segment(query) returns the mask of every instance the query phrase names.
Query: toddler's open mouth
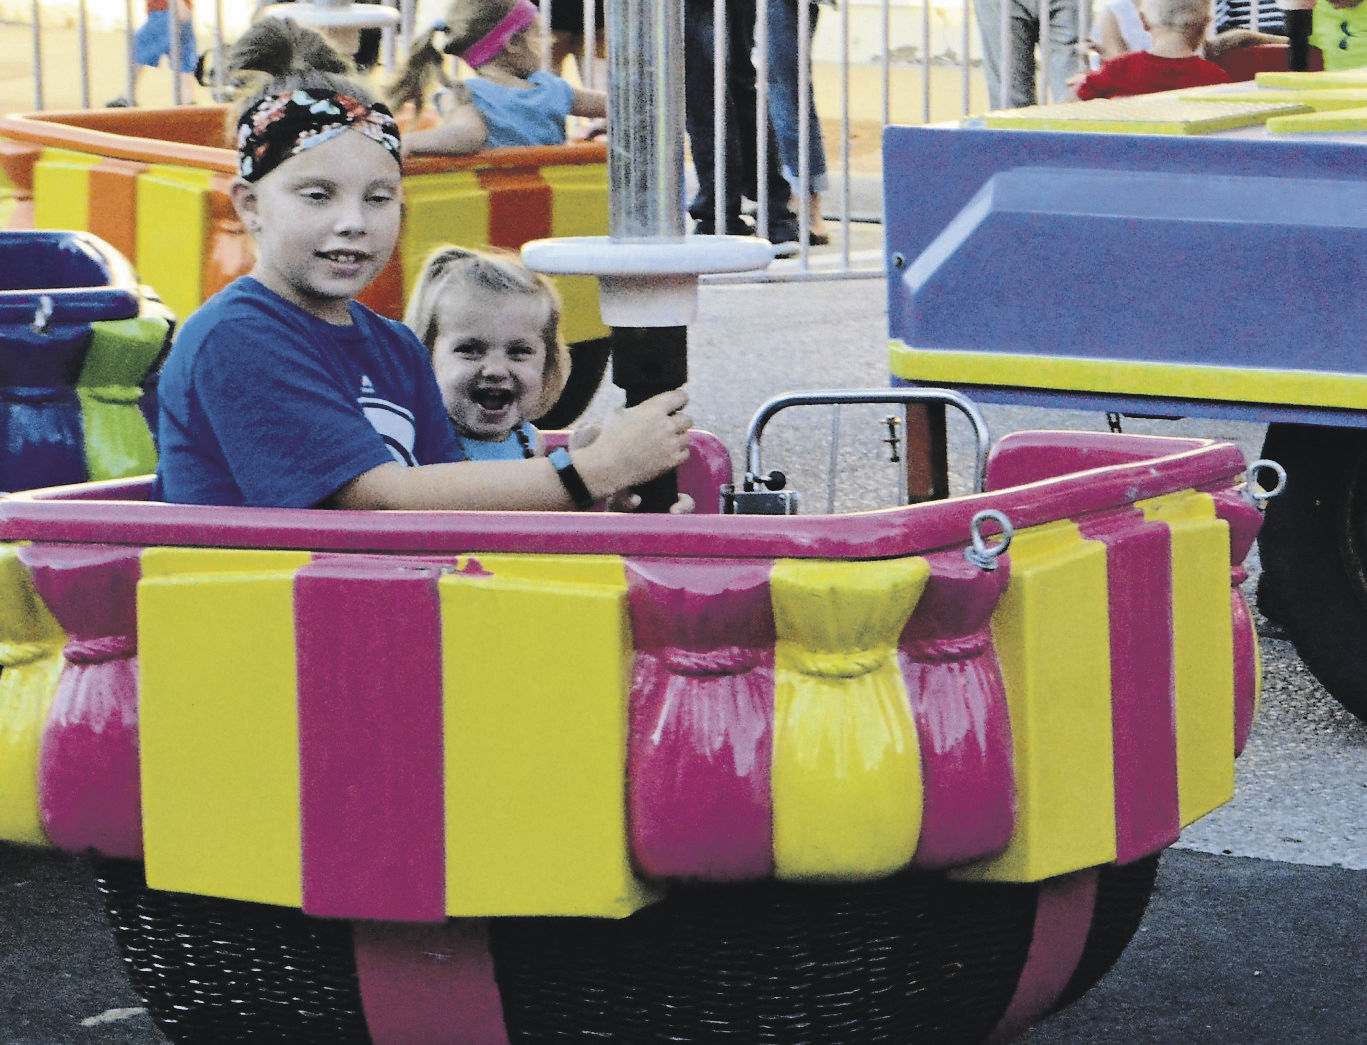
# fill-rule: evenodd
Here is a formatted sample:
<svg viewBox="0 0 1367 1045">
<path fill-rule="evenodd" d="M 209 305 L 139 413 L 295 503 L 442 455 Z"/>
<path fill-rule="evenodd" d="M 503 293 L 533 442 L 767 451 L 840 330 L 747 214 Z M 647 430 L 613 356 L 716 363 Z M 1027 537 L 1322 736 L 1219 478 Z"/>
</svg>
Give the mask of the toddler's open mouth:
<svg viewBox="0 0 1367 1045">
<path fill-rule="evenodd" d="M 484 410 L 495 412 L 503 410 L 512 405 L 514 398 L 512 390 L 503 388 L 482 388 L 474 390 L 471 397 L 474 402 Z"/>
</svg>

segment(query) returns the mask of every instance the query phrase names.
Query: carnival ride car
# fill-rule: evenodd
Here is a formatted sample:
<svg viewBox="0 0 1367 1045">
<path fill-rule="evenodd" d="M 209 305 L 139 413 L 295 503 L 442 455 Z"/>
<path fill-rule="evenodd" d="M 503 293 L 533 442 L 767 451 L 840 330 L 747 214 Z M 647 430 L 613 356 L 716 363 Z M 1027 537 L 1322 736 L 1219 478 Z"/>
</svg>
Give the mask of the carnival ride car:
<svg viewBox="0 0 1367 1045">
<path fill-rule="evenodd" d="M 88 231 L 107 242 L 129 260 L 175 315 L 187 316 L 214 292 L 252 267 L 253 247 L 234 211 L 227 190 L 237 166 L 227 133 L 229 106 L 197 105 L 158 110 L 116 109 L 0 116 L 0 228 Z M 517 249 L 532 238 L 597 235 L 608 229 L 608 191 L 604 145 L 600 142 L 577 142 L 561 146 L 495 149 L 464 157 L 411 157 L 404 164 L 405 212 L 398 251 L 360 299 L 383 315 L 401 319 L 404 301 L 428 253 L 440 244 Z M 600 318 L 597 282 L 585 276 L 555 277 L 563 300 L 562 332 L 570 344 L 574 363 L 570 387 L 544 422 L 548 428 L 567 425 L 580 415 L 600 385 L 608 357 L 608 329 Z"/>
<path fill-rule="evenodd" d="M 173 317 L 149 289 L 140 285 L 127 259 L 102 241 L 84 234 L 67 232 L 15 234 L 0 231 L 0 492 L 145 474 L 155 466 L 156 453 L 149 425 L 155 406 L 156 373 L 169 343 Z"/>
<path fill-rule="evenodd" d="M 64 486 L 0 498 L 0 772 L 0 837 L 93 855 L 120 948 L 157 1024 L 172 1041 L 504 1041 L 591 1034 L 625 1042 L 1000 1041 L 1084 992 L 1109 968 L 1135 930 L 1153 884 L 1157 855 L 1189 823 L 1226 801 L 1257 697 L 1256 642 L 1238 582 L 1259 521 L 1239 451 L 1226 443 L 1099 433 L 1014 433 L 993 448 L 982 492 L 943 501 L 822 517 L 715 514 L 731 463 L 716 439 L 701 432 L 678 482 L 703 508 L 696 516 L 585 513 L 349 512 L 185 506 L 150 502 L 147 477 Z M 757 424 L 744 486 L 760 486 Z"/>
<path fill-rule="evenodd" d="M 1352 290 L 1367 252 L 1367 185 L 1362 176 L 1367 117 L 1367 70 L 1351 73 L 1259 74 L 1257 83 L 989 114 L 956 127 L 889 127 L 884 142 L 892 372 L 896 383 L 956 387 L 983 401 L 1062 406 L 1142 415 L 1219 417 L 1269 422 L 1263 455 L 1282 463 L 1288 474 L 1285 494 L 1270 506 L 1261 541 L 1260 609 L 1285 627 L 1305 662 L 1347 708 L 1367 718 L 1367 670 L 1354 651 L 1367 628 L 1367 379 L 1357 350 L 1367 326 L 1367 302 Z M 896 171 L 916 170 L 917 192 L 898 191 Z"/>
</svg>

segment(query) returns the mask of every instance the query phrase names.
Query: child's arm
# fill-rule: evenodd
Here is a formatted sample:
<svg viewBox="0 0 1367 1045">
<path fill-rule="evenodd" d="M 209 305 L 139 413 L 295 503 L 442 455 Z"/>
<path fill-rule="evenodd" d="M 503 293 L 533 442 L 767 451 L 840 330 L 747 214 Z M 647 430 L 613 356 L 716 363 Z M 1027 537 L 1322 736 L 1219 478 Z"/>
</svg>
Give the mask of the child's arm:
<svg viewBox="0 0 1367 1045">
<path fill-rule="evenodd" d="M 1204 53 L 1205 57 L 1213 60 L 1226 52 L 1235 48 L 1268 44 L 1283 44 L 1287 42 L 1285 37 L 1246 29 L 1232 29 L 1215 35 L 1212 39 L 1205 40 Z"/>
<path fill-rule="evenodd" d="M 461 155 L 476 152 L 483 148 L 488 136 L 487 126 L 478 108 L 473 103 L 459 104 L 441 124 L 422 130 L 409 132 L 402 137 L 402 147 L 404 155 Z"/>
<path fill-rule="evenodd" d="M 607 97 L 605 92 L 580 88 L 575 88 L 572 95 L 571 115 L 589 118 L 605 118 L 607 114 Z"/>
<path fill-rule="evenodd" d="M 1107 61 L 1130 50 L 1121 33 L 1118 20 L 1113 12 L 1106 9 L 1100 16 L 1097 27 L 1098 51 L 1103 62 Z"/>
<path fill-rule="evenodd" d="M 575 507 L 552 463 L 544 458 L 519 461 L 462 462 L 409 468 L 394 461 L 375 467 L 343 486 L 326 502 L 329 507 L 353 509 L 562 510 Z M 680 466 L 688 456 L 690 418 L 683 411 L 688 396 L 680 390 L 657 395 L 639 406 L 612 415 L 603 425 L 601 436 L 590 445 L 573 451 L 572 462 L 592 496 L 597 500 Z"/>
</svg>

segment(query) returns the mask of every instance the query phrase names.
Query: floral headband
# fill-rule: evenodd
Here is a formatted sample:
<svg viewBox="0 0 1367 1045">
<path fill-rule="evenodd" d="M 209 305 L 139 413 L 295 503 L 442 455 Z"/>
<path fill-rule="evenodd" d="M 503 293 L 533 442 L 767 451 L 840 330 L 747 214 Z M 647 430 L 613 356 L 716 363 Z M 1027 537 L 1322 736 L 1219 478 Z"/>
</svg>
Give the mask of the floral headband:
<svg viewBox="0 0 1367 1045">
<path fill-rule="evenodd" d="M 349 129 L 354 129 L 384 147 L 397 162 L 401 163 L 399 129 L 389 109 L 380 102 L 370 106 L 349 95 L 318 89 L 298 89 L 261 99 L 244 113 L 237 123 L 238 168 L 240 176 L 249 183 L 259 180 L 289 158 L 332 138 Z"/>
<path fill-rule="evenodd" d="M 514 35 L 530 26 L 538 18 L 538 7 L 529 0 L 517 0 L 516 4 L 490 32 L 462 52 L 461 57 L 471 68 L 477 68 L 491 61 L 501 53 Z"/>
</svg>

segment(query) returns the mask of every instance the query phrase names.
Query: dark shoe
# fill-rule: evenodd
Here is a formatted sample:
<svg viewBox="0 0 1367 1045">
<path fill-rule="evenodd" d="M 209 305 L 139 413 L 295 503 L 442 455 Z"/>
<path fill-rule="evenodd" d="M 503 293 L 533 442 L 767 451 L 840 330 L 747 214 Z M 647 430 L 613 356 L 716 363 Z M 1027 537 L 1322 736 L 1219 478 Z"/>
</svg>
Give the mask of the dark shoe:
<svg viewBox="0 0 1367 1045">
<path fill-rule="evenodd" d="M 726 234 L 736 236 L 753 236 L 755 231 L 753 226 L 739 215 L 727 219 Z M 711 217 L 697 219 L 694 224 L 693 231 L 695 235 L 715 235 L 715 223 Z"/>
<path fill-rule="evenodd" d="M 769 230 L 769 241 L 774 245 L 774 258 L 790 258 L 795 256 L 800 252 L 799 244 L 798 225 L 795 217 L 771 222 Z"/>
<path fill-rule="evenodd" d="M 105 107 L 119 108 L 132 107 L 133 103 L 129 98 L 120 96 L 106 103 Z"/>
</svg>

